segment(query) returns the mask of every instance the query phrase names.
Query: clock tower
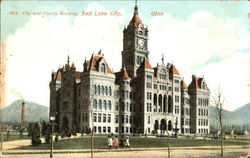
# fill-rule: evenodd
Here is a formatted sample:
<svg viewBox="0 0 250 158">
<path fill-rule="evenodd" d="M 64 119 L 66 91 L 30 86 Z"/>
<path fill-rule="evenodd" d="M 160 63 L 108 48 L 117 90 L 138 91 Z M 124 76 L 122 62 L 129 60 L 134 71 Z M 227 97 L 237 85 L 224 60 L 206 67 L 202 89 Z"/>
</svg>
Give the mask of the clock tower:
<svg viewBox="0 0 250 158">
<path fill-rule="evenodd" d="M 142 61 L 146 58 L 148 58 L 149 51 L 148 50 L 148 30 L 141 22 L 141 20 L 138 14 L 138 9 L 137 5 L 135 5 L 134 12 L 134 14 L 128 26 L 124 28 L 123 33 L 123 43 L 122 60 L 122 64 L 126 69 L 128 73 L 128 75 L 132 78 L 136 76 L 136 72 Z"/>
</svg>

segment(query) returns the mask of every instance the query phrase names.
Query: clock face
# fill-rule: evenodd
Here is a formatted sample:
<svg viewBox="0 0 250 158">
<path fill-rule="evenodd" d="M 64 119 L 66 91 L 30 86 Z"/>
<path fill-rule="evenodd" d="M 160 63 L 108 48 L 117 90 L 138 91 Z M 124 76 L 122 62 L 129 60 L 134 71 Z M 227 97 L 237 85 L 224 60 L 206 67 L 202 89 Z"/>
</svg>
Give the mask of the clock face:
<svg viewBox="0 0 250 158">
<path fill-rule="evenodd" d="M 144 45 L 144 40 L 140 39 L 138 41 L 138 45 L 141 47 L 145 46 Z"/>
</svg>

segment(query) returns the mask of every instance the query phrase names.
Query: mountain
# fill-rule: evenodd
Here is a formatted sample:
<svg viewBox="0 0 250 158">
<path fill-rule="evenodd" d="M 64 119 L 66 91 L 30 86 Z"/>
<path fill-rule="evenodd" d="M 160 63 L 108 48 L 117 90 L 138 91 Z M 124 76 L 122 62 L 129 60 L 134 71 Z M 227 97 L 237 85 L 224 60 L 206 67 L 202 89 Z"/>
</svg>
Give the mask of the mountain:
<svg viewBox="0 0 250 158">
<path fill-rule="evenodd" d="M 227 126 L 238 125 L 242 126 L 243 125 L 250 124 L 250 103 L 240 107 L 233 111 L 229 111 L 223 110 L 222 114 L 223 118 L 223 124 Z M 209 111 L 210 115 L 209 114 L 210 121 L 210 125 L 216 127 L 218 126 L 217 113 L 217 111 L 216 107 L 212 106 L 209 107 Z"/>
<path fill-rule="evenodd" d="M 48 107 L 32 102 L 28 101 L 24 101 L 25 103 L 25 122 L 36 122 L 42 120 L 43 120 L 47 121 L 49 117 L 49 111 Z M 3 122 L 16 123 L 20 123 L 21 109 L 21 105 L 23 100 L 17 100 L 7 106 L 2 108 L 3 120 Z"/>
</svg>

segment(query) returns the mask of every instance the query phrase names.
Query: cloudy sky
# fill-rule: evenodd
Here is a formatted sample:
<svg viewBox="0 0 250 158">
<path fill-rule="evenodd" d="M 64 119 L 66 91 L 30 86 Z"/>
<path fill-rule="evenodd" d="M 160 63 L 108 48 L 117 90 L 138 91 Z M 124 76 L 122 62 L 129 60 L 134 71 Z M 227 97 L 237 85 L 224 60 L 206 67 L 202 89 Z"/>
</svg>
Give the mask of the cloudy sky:
<svg viewBox="0 0 250 158">
<path fill-rule="evenodd" d="M 49 106 L 49 85 L 52 70 L 56 71 L 58 68 L 66 63 L 67 57 L 70 54 L 70 60 L 75 63 L 78 71 L 82 71 L 85 57 L 89 59 L 92 53 L 97 53 L 101 48 L 109 65 L 114 71 L 118 71 L 121 67 L 122 33 L 124 26 L 128 24 L 133 15 L 134 1 L 125 1 L 121 2 L 111 1 L 87 1 L 83 2 L 77 1 L 72 2 L 64 1 L 25 1 L 21 2 L 7 1 L 2 1 L 1 18 L 1 43 L 6 43 L 7 67 L 7 105 L 19 98 L 18 92 L 26 100 L 33 101 L 44 105 Z M 212 94 L 220 84 L 225 100 L 225 109 L 229 110 L 233 110 L 249 102 L 249 20 L 250 4 L 246 1 L 214 1 L 210 2 L 206 1 L 197 3 L 197 1 L 171 1 L 167 2 L 161 1 L 138 1 L 139 13 L 143 23 L 149 27 L 149 49 L 150 53 L 149 58 L 152 66 L 156 66 L 157 62 L 161 62 L 161 56 L 164 54 L 166 62 L 174 63 L 188 85 L 190 83 L 192 74 L 204 76 Z M 106 12 L 107 16 L 96 16 L 95 13 Z M 163 13 L 160 16 L 152 16 L 153 12 Z M 81 14 L 92 12 L 92 15 Z"/>
</svg>

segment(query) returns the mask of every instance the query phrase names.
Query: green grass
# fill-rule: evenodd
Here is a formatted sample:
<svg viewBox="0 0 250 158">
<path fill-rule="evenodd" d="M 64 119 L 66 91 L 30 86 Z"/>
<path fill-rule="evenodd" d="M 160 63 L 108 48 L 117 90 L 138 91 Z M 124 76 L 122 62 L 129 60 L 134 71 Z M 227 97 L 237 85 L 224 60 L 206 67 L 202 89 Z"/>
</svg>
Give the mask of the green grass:
<svg viewBox="0 0 250 158">
<path fill-rule="evenodd" d="M 15 131 L 14 131 L 10 132 L 9 137 L 8 138 L 6 132 L 3 132 L 3 140 L 4 142 L 8 141 L 21 140 L 26 139 L 30 139 L 27 135 L 27 133 L 25 132 L 23 133 L 23 137 L 20 137 L 20 133 Z M 1 139 L 1 134 L 0 136 L 0 141 Z"/>
<path fill-rule="evenodd" d="M 62 139 L 57 142 L 54 142 L 54 149 L 90 149 L 90 144 L 91 141 L 90 136 L 85 136 L 80 138 Z M 149 138 L 141 137 L 130 137 L 131 148 L 159 148 L 166 147 L 167 145 L 167 138 L 163 138 L 147 137 Z M 220 139 L 214 140 L 192 139 L 183 139 L 181 138 L 177 139 L 171 138 L 170 141 L 171 147 L 190 147 L 211 146 L 219 146 L 220 144 Z M 105 136 L 96 136 L 94 142 L 94 144 L 95 148 L 100 149 L 107 148 L 107 137 Z M 241 146 L 248 145 L 249 141 L 243 141 L 235 139 L 228 139 L 224 141 L 224 145 L 227 146 Z M 27 146 L 16 148 L 17 149 L 43 150 L 50 149 L 50 144 L 42 144 L 38 146 Z"/>
</svg>

